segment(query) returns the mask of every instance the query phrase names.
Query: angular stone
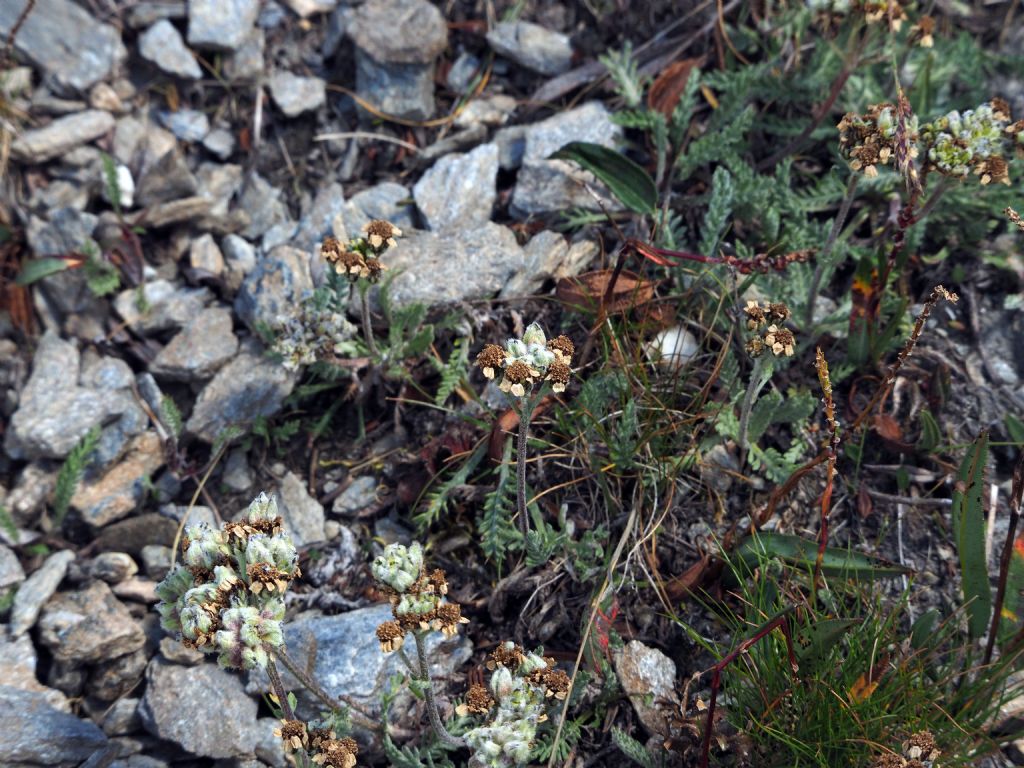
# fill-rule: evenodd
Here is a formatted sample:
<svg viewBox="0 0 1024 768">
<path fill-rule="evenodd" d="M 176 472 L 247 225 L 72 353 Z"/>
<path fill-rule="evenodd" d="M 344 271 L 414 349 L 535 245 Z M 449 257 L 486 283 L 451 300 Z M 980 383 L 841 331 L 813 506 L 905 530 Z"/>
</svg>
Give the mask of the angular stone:
<svg viewBox="0 0 1024 768">
<path fill-rule="evenodd" d="M 100 531 L 93 544 L 97 550 L 114 549 L 126 552 L 137 558 L 141 556 L 141 550 L 145 545 L 156 544 L 169 546 L 173 543 L 177 530 L 177 522 L 156 513 L 146 513 L 133 516 L 108 526 Z"/>
<path fill-rule="evenodd" d="M 140 205 L 151 206 L 159 203 L 176 200 L 194 195 L 198 188 L 197 180 L 190 170 L 182 151 L 176 148 L 166 154 L 150 166 L 140 178 L 136 194 Z"/>
<path fill-rule="evenodd" d="M 96 556 L 88 566 L 88 570 L 90 575 L 109 584 L 116 584 L 134 576 L 139 571 L 138 566 L 131 556 L 123 552 L 103 552 Z"/>
<path fill-rule="evenodd" d="M 138 43 L 141 56 L 154 64 L 168 74 L 187 79 L 201 79 L 202 70 L 191 52 L 186 46 L 176 27 L 169 21 L 163 19 L 158 21 L 140 36 Z"/>
<path fill-rule="evenodd" d="M 0 755 L 5 765 L 15 766 L 28 765 L 56 766 L 79 765 L 95 753 L 103 750 L 107 743 L 106 736 L 94 723 L 53 707 L 44 693 L 20 689 L 6 685 L 0 685 L 0 707 L 4 712 L 4 727 L 0 729 Z"/>
<path fill-rule="evenodd" d="M 212 376 L 238 352 L 238 340 L 233 332 L 231 311 L 225 307 L 215 306 L 203 310 L 162 349 L 149 366 L 154 375 L 173 380 L 186 381 L 206 380 Z"/>
<path fill-rule="evenodd" d="M 196 757 L 229 758 L 251 752 L 253 743 L 257 740 L 257 703 L 248 696 L 238 675 L 221 669 L 213 664 L 203 664 L 193 667 L 183 667 L 158 659 L 151 662 L 147 671 L 147 687 L 139 709 L 144 727 L 155 736 L 173 742 Z"/>
<path fill-rule="evenodd" d="M 679 701 L 676 692 L 676 664 L 658 649 L 651 648 L 634 639 L 613 657 L 615 670 L 624 691 L 628 695 L 641 722 L 652 735 L 663 735 L 669 733 L 666 713 L 671 707 L 665 707 Z"/>
<path fill-rule="evenodd" d="M 301 17 L 305 18 L 318 13 L 328 13 L 334 10 L 338 4 L 339 0 L 284 0 L 285 4 L 294 12 Z"/>
<path fill-rule="evenodd" d="M 142 724 L 138 712 L 140 698 L 124 697 L 115 701 L 107 708 L 101 722 L 101 726 L 106 736 L 115 736 L 131 734 L 142 729 Z"/>
<path fill-rule="evenodd" d="M 364 51 L 356 49 L 356 78 L 358 94 L 378 110 L 408 120 L 425 120 L 430 118 L 435 111 L 434 92 L 434 65 L 381 63 Z"/>
<path fill-rule="evenodd" d="M 491 143 L 482 145 L 468 153 L 447 155 L 438 160 L 421 178 L 414 187 L 414 194 L 417 205 L 432 230 L 437 231 L 470 229 L 482 225 L 490 220 L 496 196 L 496 183 L 498 168 L 498 146 Z"/>
<path fill-rule="evenodd" d="M 34 625 L 44 604 L 50 599 L 65 576 L 69 565 L 75 558 L 75 554 L 68 550 L 61 550 L 50 555 L 38 569 L 31 574 L 21 585 L 16 593 L 9 620 L 9 633 L 12 638 L 16 638 L 23 634 Z"/>
<path fill-rule="evenodd" d="M 245 279 L 235 300 L 234 309 L 239 318 L 255 331 L 263 324 L 273 327 L 281 316 L 293 313 L 305 296 L 313 290 L 309 254 L 288 246 L 279 246 L 269 253 Z"/>
<path fill-rule="evenodd" d="M 202 143 L 205 148 L 219 159 L 223 161 L 228 159 L 231 155 L 234 149 L 234 138 L 232 134 L 229 130 L 222 128 L 215 128 L 206 135 Z"/>
<path fill-rule="evenodd" d="M 209 133 L 210 127 L 209 119 L 203 111 L 189 109 L 180 109 L 175 111 L 164 111 L 159 113 L 160 120 L 175 136 L 183 141 L 193 143 L 201 141 Z"/>
<path fill-rule="evenodd" d="M 32 374 L 22 392 L 18 410 L 13 414 L 5 439 L 5 449 L 12 458 L 64 458 L 89 430 L 105 421 L 113 414 L 111 407 L 117 407 L 99 392 L 75 386 L 79 367 L 79 352 L 73 344 L 63 340 L 54 331 L 48 331 L 40 340 L 33 362 Z"/>
<path fill-rule="evenodd" d="M 59 691 L 40 684 L 37 674 L 38 659 L 36 650 L 29 635 L 23 634 L 16 638 L 8 638 L 6 633 L 0 632 L 0 678 L 4 685 L 44 695 L 51 706 L 62 711 L 69 711 L 69 704 L 65 696 Z"/>
<path fill-rule="evenodd" d="M 140 650 L 145 642 L 145 634 L 128 610 L 114 595 L 104 582 L 94 580 L 80 590 L 58 594 L 45 605 L 39 620 L 39 639 L 51 652 L 58 661 L 91 664 L 106 661 Z"/>
<path fill-rule="evenodd" d="M 109 661 L 100 664 L 93 668 L 86 684 L 86 694 L 99 701 L 110 702 L 119 698 L 137 687 L 147 667 L 147 653 L 141 649 L 134 652 L 122 655 Z"/>
<path fill-rule="evenodd" d="M 36 523 L 41 512 L 56 485 L 57 469 L 49 462 L 32 462 L 22 469 L 17 479 L 15 487 L 11 490 L 3 504 L 14 519 L 16 523 L 31 527 Z"/>
<path fill-rule="evenodd" d="M 270 78 L 268 84 L 272 98 L 279 109 L 288 117 L 295 117 L 305 112 L 314 111 L 326 103 L 326 82 L 318 77 L 304 77 L 296 75 L 288 71 L 277 71 Z"/>
<path fill-rule="evenodd" d="M 378 484 L 377 478 L 371 475 L 365 475 L 353 479 L 350 485 L 338 496 L 334 500 L 332 507 L 332 513 L 340 515 L 355 515 L 376 501 Z"/>
<path fill-rule="evenodd" d="M 568 36 L 527 21 L 500 22 L 487 33 L 487 41 L 495 52 L 510 59 L 535 72 L 552 77 L 565 72 L 571 67 L 573 51 Z"/>
<path fill-rule="evenodd" d="M 490 297 L 498 293 L 512 275 L 524 267 L 524 254 L 511 229 L 488 221 L 484 226 L 460 232 L 439 233 L 419 231 L 408 232 L 387 255 L 389 267 L 397 273 L 390 287 L 390 299 L 398 306 L 421 302 L 431 305 Z"/>
<path fill-rule="evenodd" d="M 128 516 L 136 509 L 146 492 L 146 486 L 154 472 L 164 464 L 165 458 L 162 442 L 154 431 L 147 431 L 133 440 L 125 457 L 122 461 L 93 482 L 82 482 L 71 499 L 72 507 L 79 511 L 84 522 L 95 528 L 99 528 Z"/>
<path fill-rule="evenodd" d="M 83 212 L 71 207 L 67 207 L 50 211 L 48 222 L 33 216 L 30 220 L 27 235 L 29 244 L 36 256 L 61 256 L 81 249 L 85 243 L 92 242 L 92 236 L 99 219 L 94 215 Z"/>
<path fill-rule="evenodd" d="M 180 287 L 166 280 L 155 280 L 142 285 L 141 296 L 138 289 L 128 289 L 118 294 L 114 301 L 114 307 L 125 323 L 145 335 L 156 333 L 184 326 L 200 313 L 212 296 L 207 288 L 193 289 Z"/>
<path fill-rule="evenodd" d="M 561 234 L 545 230 L 535 235 L 524 247 L 525 264 L 523 269 L 512 276 L 500 292 L 500 298 L 523 297 L 533 295 L 547 280 L 556 280 L 577 275 L 585 268 L 598 253 L 598 246 L 593 241 L 583 240 L 570 245 Z"/>
<path fill-rule="evenodd" d="M 224 470 L 221 476 L 220 481 L 231 490 L 237 492 L 244 492 L 251 489 L 255 481 L 252 471 L 250 470 L 246 451 L 241 448 L 236 448 L 229 453 L 224 466 Z"/>
<path fill-rule="evenodd" d="M 312 203 L 299 222 L 298 230 L 292 240 L 294 246 L 308 252 L 318 252 L 318 247 L 323 238 L 336 233 L 339 227 L 344 227 L 341 223 L 346 204 L 341 184 L 332 181 L 318 189 Z"/>
<path fill-rule="evenodd" d="M 622 206 L 593 175 L 566 161 L 546 159 L 564 145 L 574 141 L 591 142 L 613 149 L 622 134 L 622 128 L 614 123 L 606 107 L 599 102 L 589 102 L 579 107 L 557 115 L 529 127 L 526 132 L 525 149 L 512 201 L 513 210 L 521 215 L 559 211 L 575 206 L 598 211 L 600 206 L 584 187 L 584 183 L 592 188 L 608 209 L 619 210 Z"/>
<path fill-rule="evenodd" d="M 356 46 L 380 62 L 400 64 L 429 64 L 447 48 L 447 26 L 441 11 L 427 0 L 369 0 L 358 7 L 347 32 Z"/>
<path fill-rule="evenodd" d="M 263 74 L 265 66 L 264 54 L 265 44 L 265 32 L 257 27 L 247 37 L 239 48 L 225 57 L 224 66 L 224 75 L 232 81 L 253 79 Z"/>
<path fill-rule="evenodd" d="M 238 203 L 238 207 L 250 214 L 250 224 L 238 234 L 249 240 L 254 240 L 260 237 L 269 229 L 276 224 L 282 223 L 288 219 L 288 211 L 281 199 L 281 191 L 257 174 L 253 174 L 246 186 Z"/>
<path fill-rule="evenodd" d="M 170 547 L 159 545 L 145 545 L 141 551 L 141 558 L 145 574 L 151 579 L 162 580 L 170 570 L 173 551 Z"/>
<path fill-rule="evenodd" d="M 14 158 L 27 163 L 41 163 L 67 154 L 71 149 L 87 143 L 113 130 L 115 123 L 113 116 L 108 112 L 97 110 L 88 110 L 56 119 L 44 127 L 25 131 L 12 142 L 11 151 Z"/>
<path fill-rule="evenodd" d="M 253 28 L 259 14 L 260 3 L 256 0 L 189 0 L 189 20 L 187 36 L 189 44 L 197 47 L 218 50 L 235 50 L 241 46 Z"/>
<path fill-rule="evenodd" d="M 142 0 L 128 9 L 127 18 L 128 24 L 134 29 L 139 29 L 151 26 L 162 19 L 185 19 L 187 15 L 186 0 Z"/>
<path fill-rule="evenodd" d="M 218 371 L 212 380 L 202 390 L 187 424 L 187 430 L 201 439 L 212 444 L 222 432 L 230 426 L 236 426 L 243 429 L 247 428 L 257 416 L 271 416 L 279 410 L 285 397 L 292 392 L 295 382 L 294 377 L 282 367 L 256 354 L 244 352 Z"/>
<path fill-rule="evenodd" d="M 278 491 L 277 501 L 286 529 L 297 546 L 325 541 L 324 523 L 325 519 L 323 506 L 309 494 L 303 481 L 292 472 L 288 472 L 281 480 Z"/>
<path fill-rule="evenodd" d="M 80 5 L 69 0 L 37 0 L 33 10 L 25 19 L 15 39 L 15 48 L 35 65 L 44 72 L 47 83 L 60 92 L 85 92 L 94 84 L 106 78 L 127 56 L 127 51 L 121 40 L 119 31 L 111 25 L 98 22 L 93 14 Z M 24 7 L 24 2 L 0 2 L 0 36 L 6 39 Z"/>
<path fill-rule="evenodd" d="M 192 269 L 199 270 L 214 276 L 219 276 L 223 273 L 225 266 L 223 255 L 213 236 L 207 233 L 200 236 L 193 241 L 189 250 L 189 262 Z"/>
<path fill-rule="evenodd" d="M 21 583 L 25 578 L 24 571 L 16 554 L 11 549 L 4 545 L 0 545 L 0 593 L 6 591 L 8 587 Z"/>
<path fill-rule="evenodd" d="M 503 94 L 495 94 L 488 96 L 474 99 L 455 117 L 455 125 L 459 127 L 468 128 L 479 125 L 488 126 L 501 126 L 506 124 L 516 110 L 517 102 L 513 97 Z"/>
</svg>

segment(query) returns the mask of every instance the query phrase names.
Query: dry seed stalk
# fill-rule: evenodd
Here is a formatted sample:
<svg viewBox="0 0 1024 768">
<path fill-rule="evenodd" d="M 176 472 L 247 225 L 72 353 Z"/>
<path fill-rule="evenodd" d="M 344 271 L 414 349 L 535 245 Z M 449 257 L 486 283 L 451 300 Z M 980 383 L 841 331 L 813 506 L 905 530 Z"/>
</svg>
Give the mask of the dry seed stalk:
<svg viewBox="0 0 1024 768">
<path fill-rule="evenodd" d="M 818 549 L 814 573 L 814 584 L 818 586 L 828 535 L 828 517 L 833 489 L 837 451 L 839 443 L 838 428 L 839 424 L 835 417 L 835 411 L 832 388 L 827 361 L 820 347 L 817 347 L 815 365 L 823 396 L 824 413 L 829 429 L 829 441 L 826 447 L 826 483 L 821 500 L 821 512 Z"/>
<path fill-rule="evenodd" d="M 1014 209 L 1009 206 L 1003 210 L 1005 214 L 1013 224 L 1014 224 L 1022 231 L 1024 231 L 1024 218 Z"/>
</svg>

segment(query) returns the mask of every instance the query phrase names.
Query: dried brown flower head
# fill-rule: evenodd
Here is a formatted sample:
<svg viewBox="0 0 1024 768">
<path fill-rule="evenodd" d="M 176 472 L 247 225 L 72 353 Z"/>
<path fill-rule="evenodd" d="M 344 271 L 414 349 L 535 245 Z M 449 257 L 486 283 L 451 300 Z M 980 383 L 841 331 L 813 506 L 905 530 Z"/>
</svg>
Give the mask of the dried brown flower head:
<svg viewBox="0 0 1024 768">
<path fill-rule="evenodd" d="M 534 377 L 540 373 L 527 364 L 519 360 L 515 360 L 505 366 L 503 379 L 499 386 L 500 389 L 505 392 L 510 392 L 517 397 L 521 397 L 525 395 L 525 385 L 533 382 Z"/>
<path fill-rule="evenodd" d="M 545 695 L 548 697 L 553 697 L 559 700 L 563 700 L 567 697 L 571 687 L 571 681 L 567 673 L 562 670 L 550 668 L 542 672 L 541 683 L 545 688 Z"/>
<path fill-rule="evenodd" d="M 287 589 L 291 577 L 268 563 L 262 562 L 257 562 L 248 565 L 246 573 L 250 584 L 250 591 L 257 595 L 265 589 L 270 592 L 276 592 L 282 595 Z"/>
<path fill-rule="evenodd" d="M 748 340 L 745 346 L 747 353 L 752 357 L 759 357 L 765 350 L 765 344 L 762 338 L 758 336 L 755 336 Z"/>
<path fill-rule="evenodd" d="M 1008 165 L 1005 159 L 999 156 L 992 156 L 983 160 L 976 165 L 974 170 L 975 174 L 980 176 L 980 184 L 986 185 L 992 182 L 1002 183 L 1006 185 L 1010 185 L 1010 181 L 1008 171 Z"/>
<path fill-rule="evenodd" d="M 911 39 L 923 48 L 932 48 L 934 44 L 934 37 L 935 21 L 933 17 L 923 14 L 912 28 L 912 34 Z"/>
<path fill-rule="evenodd" d="M 992 97 L 989 102 L 992 108 L 994 115 L 997 119 L 1009 122 L 1012 118 L 1012 110 L 1007 100 L 1000 97 Z"/>
<path fill-rule="evenodd" d="M 517 669 L 526 657 L 521 647 L 513 643 L 507 642 L 499 645 L 492 652 L 486 666 L 492 670 L 497 666 L 503 666 L 511 670 Z"/>
<path fill-rule="evenodd" d="M 755 300 L 748 300 L 743 310 L 747 317 L 747 328 L 750 330 L 755 330 L 759 328 L 767 322 L 767 314 L 764 308 L 761 307 L 759 302 Z"/>
<path fill-rule="evenodd" d="M 447 637 L 451 637 L 457 634 L 458 625 L 468 623 L 469 620 L 461 616 L 461 606 L 457 603 L 448 602 L 440 605 L 436 611 L 436 616 L 433 622 L 433 627 L 439 630 Z"/>
<path fill-rule="evenodd" d="M 388 247 L 395 247 L 397 243 L 395 238 L 402 235 L 402 231 L 389 222 L 382 220 L 376 219 L 370 221 L 361 228 L 366 237 L 366 240 L 375 251 L 380 251 L 385 245 Z"/>
<path fill-rule="evenodd" d="M 790 317 L 791 313 L 789 307 L 783 302 L 774 302 L 767 305 L 766 309 L 770 322 L 779 323 L 786 321 Z"/>
<path fill-rule="evenodd" d="M 308 747 L 309 741 L 305 723 L 297 720 L 281 720 L 281 726 L 274 730 L 275 737 L 280 738 L 287 749 L 294 751 Z"/>
<path fill-rule="evenodd" d="M 394 621 L 384 621 L 376 630 L 376 635 L 383 653 L 389 653 L 397 650 L 402 647 L 404 636 L 404 632 L 399 624 Z"/>
<path fill-rule="evenodd" d="M 792 332 L 787 329 L 779 327 L 773 324 L 767 328 L 763 338 L 766 347 L 770 348 L 774 355 L 779 356 L 793 356 L 795 349 L 795 340 Z"/>
<path fill-rule="evenodd" d="M 323 742 L 317 752 L 313 757 L 313 762 L 330 768 L 353 768 L 357 762 L 358 745 L 352 738 L 343 738 L 341 739 L 330 739 Z"/>
<path fill-rule="evenodd" d="M 447 595 L 448 591 L 448 585 L 445 572 L 439 568 L 435 568 L 427 577 L 427 589 L 439 595 Z"/>
<path fill-rule="evenodd" d="M 933 735 L 927 731 L 922 731 L 914 734 L 910 737 L 904 745 L 904 752 L 907 757 L 912 760 L 916 760 L 921 759 L 929 761 L 933 761 L 941 756 L 941 752 L 937 746 Z"/>
<path fill-rule="evenodd" d="M 898 755 L 893 753 L 887 753 L 877 758 L 871 768 L 906 768 L 907 763 L 905 759 Z"/>
<path fill-rule="evenodd" d="M 496 372 L 504 366 L 507 355 L 506 351 L 500 346 L 495 344 L 487 344 L 478 355 L 476 361 L 477 366 L 480 367 L 483 374 L 487 379 L 493 379 Z"/>
<path fill-rule="evenodd" d="M 560 335 L 547 342 L 547 347 L 559 357 L 565 364 L 569 365 L 574 354 L 574 344 L 566 335 Z"/>
<path fill-rule="evenodd" d="M 461 716 L 465 716 L 469 714 L 486 715 L 494 705 L 495 701 L 486 687 L 479 684 L 472 684 L 467 692 L 465 703 L 456 707 L 456 713 Z"/>
</svg>

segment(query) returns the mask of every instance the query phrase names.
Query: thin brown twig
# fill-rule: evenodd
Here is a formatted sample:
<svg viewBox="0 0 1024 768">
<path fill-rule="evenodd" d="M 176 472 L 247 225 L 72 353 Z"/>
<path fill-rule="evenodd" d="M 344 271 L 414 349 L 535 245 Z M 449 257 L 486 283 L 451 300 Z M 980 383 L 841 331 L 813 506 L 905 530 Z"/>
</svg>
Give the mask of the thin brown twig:
<svg viewBox="0 0 1024 768">
<path fill-rule="evenodd" d="M 816 347 L 815 365 L 823 396 L 824 412 L 829 431 L 829 439 L 826 449 L 826 484 L 821 499 L 821 510 L 818 548 L 814 571 L 815 589 L 820 582 L 821 572 L 828 536 L 828 517 L 830 510 L 839 441 L 838 430 L 838 423 L 835 417 L 835 411 L 832 386 L 827 361 L 820 347 Z"/>
</svg>

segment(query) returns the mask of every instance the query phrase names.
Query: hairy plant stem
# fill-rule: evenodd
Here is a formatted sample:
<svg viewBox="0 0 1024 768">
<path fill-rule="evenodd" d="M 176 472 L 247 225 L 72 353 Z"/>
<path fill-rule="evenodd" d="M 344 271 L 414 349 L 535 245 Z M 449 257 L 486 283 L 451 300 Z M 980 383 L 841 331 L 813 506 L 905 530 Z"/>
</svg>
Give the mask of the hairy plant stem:
<svg viewBox="0 0 1024 768">
<path fill-rule="evenodd" d="M 414 635 L 419 667 L 418 678 L 423 685 L 426 697 L 428 716 L 436 734 L 441 741 L 449 745 L 457 748 L 465 746 L 465 741 L 450 734 L 442 723 L 434 694 L 428 666 L 423 636 L 425 632 L 415 631 Z"/>
<path fill-rule="evenodd" d="M 288 699 L 288 693 L 285 688 L 281 677 L 274 662 L 274 656 L 278 650 L 264 644 L 264 648 L 267 653 L 267 664 L 266 668 L 273 693 L 277 698 L 285 720 L 296 720 L 297 716 Z M 313 763 L 304 749 L 300 749 L 295 753 L 297 767 L 306 768 Z"/>
<path fill-rule="evenodd" d="M 758 395 L 767 380 L 765 375 L 769 353 L 765 353 L 756 358 L 747 389 L 742 403 L 737 442 L 742 457 L 748 446 L 747 442 L 750 416 Z"/>
<path fill-rule="evenodd" d="M 813 322 L 814 310 L 827 262 L 849 213 L 860 177 L 859 173 L 852 173 L 848 182 L 847 189 L 825 244 L 817 258 L 811 285 L 809 289 L 804 319 L 805 327 L 810 328 Z"/>
<path fill-rule="evenodd" d="M 381 726 L 372 719 L 372 715 L 365 708 L 350 697 L 343 695 L 336 699 L 326 692 L 295 660 L 290 657 L 284 649 L 274 649 L 274 654 L 282 663 L 285 668 L 308 690 L 330 710 L 343 709 L 343 705 L 356 712 L 362 717 L 352 718 L 359 721 L 361 726 L 374 730 L 380 730 Z"/>
<path fill-rule="evenodd" d="M 361 307 L 361 318 L 363 334 L 369 350 L 373 358 L 379 358 L 379 350 L 374 339 L 371 320 L 368 297 L 368 285 L 364 284 L 360 284 L 359 291 Z"/>
<path fill-rule="evenodd" d="M 522 398 L 521 403 L 520 420 L 518 434 L 516 461 L 517 493 L 517 504 L 518 522 L 525 546 L 529 530 L 529 523 L 527 515 L 526 484 L 526 471 L 528 435 L 533 406 L 532 396 L 528 394 Z"/>
</svg>

